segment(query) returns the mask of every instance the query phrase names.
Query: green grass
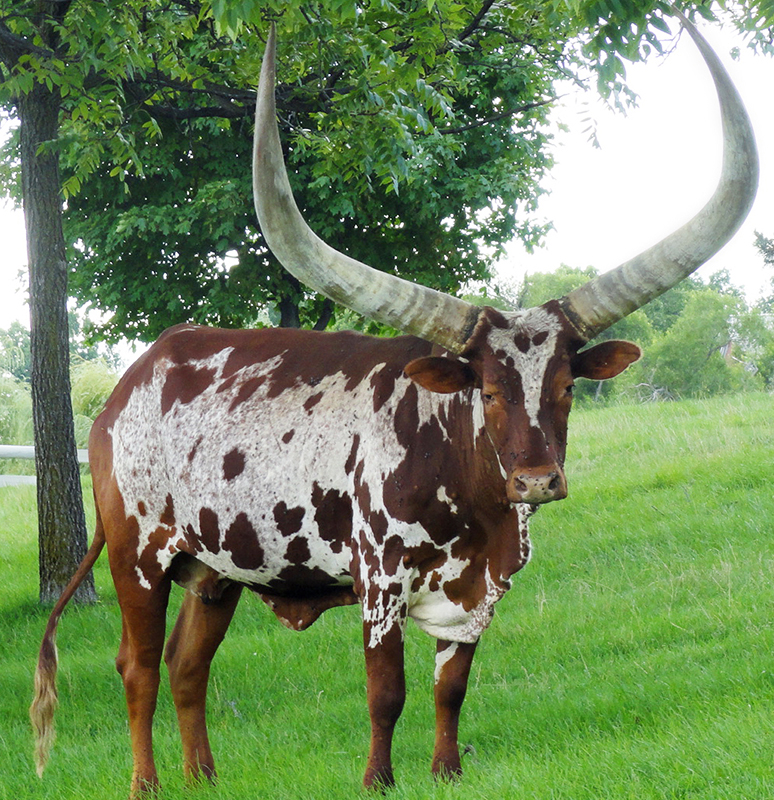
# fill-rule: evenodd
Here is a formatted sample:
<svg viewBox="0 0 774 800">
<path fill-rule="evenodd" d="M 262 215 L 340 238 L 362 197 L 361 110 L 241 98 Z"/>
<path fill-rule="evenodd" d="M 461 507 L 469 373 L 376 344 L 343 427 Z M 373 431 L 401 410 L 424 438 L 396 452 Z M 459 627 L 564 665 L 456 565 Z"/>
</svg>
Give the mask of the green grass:
<svg viewBox="0 0 774 800">
<path fill-rule="evenodd" d="M 431 640 L 411 627 L 407 641 L 409 698 L 396 735 L 395 762 L 399 785 L 390 798 L 565 800 L 635 799 L 760 800 L 774 796 L 774 448 L 774 398 L 761 394 L 675 404 L 624 406 L 573 414 L 568 462 L 570 498 L 542 509 L 533 520 L 534 560 L 514 581 L 477 653 L 463 715 L 461 742 L 471 746 L 460 785 L 434 785 L 428 774 L 433 734 Z M 256 598 L 245 597 L 214 665 L 210 699 L 210 729 L 221 778 L 217 787 L 183 788 L 178 739 L 168 688 L 162 687 L 156 726 L 156 748 L 165 799 L 332 799 L 357 796 L 369 739 L 358 609 L 332 609 L 304 634 L 287 632 Z M 57 744 L 42 783 L 33 772 L 27 715 L 34 661 L 46 614 L 36 606 L 34 489 L 15 487 L 0 490 L 0 568 L 4 584 L 0 610 L 0 798 L 125 798 L 131 766 L 122 687 L 113 665 L 121 625 L 105 563 L 99 562 L 96 578 L 102 601 L 96 608 L 69 609 L 60 626 L 60 703 Z"/>
</svg>

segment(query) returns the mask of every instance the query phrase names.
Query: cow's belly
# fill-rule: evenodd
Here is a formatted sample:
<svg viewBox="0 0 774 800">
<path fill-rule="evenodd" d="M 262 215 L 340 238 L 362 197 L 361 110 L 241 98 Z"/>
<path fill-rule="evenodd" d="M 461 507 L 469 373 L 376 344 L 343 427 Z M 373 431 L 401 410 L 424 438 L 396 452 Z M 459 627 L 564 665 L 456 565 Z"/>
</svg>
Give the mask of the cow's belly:
<svg viewBox="0 0 774 800">
<path fill-rule="evenodd" d="M 313 515 L 314 509 L 287 505 L 281 501 L 270 509 L 260 505 L 238 504 L 236 513 L 227 496 L 217 502 L 211 497 L 205 513 L 194 514 L 188 520 L 183 516 L 180 523 L 177 546 L 193 555 L 223 576 L 249 585 L 284 593 L 295 587 L 321 588 L 338 585 L 352 585 L 350 572 L 351 552 L 347 540 L 341 538 L 327 540 L 321 537 Z"/>
<path fill-rule="evenodd" d="M 151 571 L 167 572 L 178 554 L 185 553 L 206 565 L 222 577 L 278 594 L 291 593 L 297 588 L 319 589 L 353 584 L 350 573 L 352 556 L 349 533 L 352 524 L 351 505 L 345 493 L 334 490 L 321 490 L 314 495 L 319 502 L 316 509 L 308 495 L 303 501 L 298 493 L 275 482 L 270 489 L 256 477 L 250 490 L 247 477 L 244 486 L 226 486 L 196 480 L 192 477 L 179 475 L 167 487 L 153 487 L 125 480 L 121 486 L 127 517 L 134 516 L 138 522 L 137 573 L 142 583 L 149 581 Z"/>
</svg>

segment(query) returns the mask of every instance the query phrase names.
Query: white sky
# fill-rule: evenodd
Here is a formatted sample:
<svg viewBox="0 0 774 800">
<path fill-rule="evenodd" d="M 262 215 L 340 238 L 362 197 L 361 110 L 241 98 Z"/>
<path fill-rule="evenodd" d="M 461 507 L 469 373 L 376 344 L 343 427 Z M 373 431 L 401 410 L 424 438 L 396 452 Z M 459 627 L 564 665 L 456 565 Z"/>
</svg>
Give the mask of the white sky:
<svg viewBox="0 0 774 800">
<path fill-rule="evenodd" d="M 569 133 L 556 132 L 556 165 L 546 184 L 552 193 L 541 201 L 540 215 L 555 222 L 544 247 L 530 257 L 517 242 L 500 268 L 501 276 L 517 280 L 527 272 L 549 271 L 564 263 L 573 266 L 595 265 L 601 272 L 611 269 L 665 236 L 692 216 L 712 193 L 719 175 L 721 142 L 717 101 L 709 75 L 692 41 L 684 34 L 677 48 L 667 59 L 629 67 L 629 85 L 640 97 L 639 107 L 625 115 L 611 113 L 589 93 L 573 93 L 555 113 L 555 119 L 569 126 Z M 749 218 L 733 241 L 698 272 L 705 277 L 722 268 L 729 269 L 733 283 L 743 286 L 753 301 L 774 275 L 774 270 L 766 270 L 752 241 L 755 229 L 774 238 L 774 59 L 744 51 L 742 41 L 733 30 L 705 24 L 702 31 L 724 61 L 745 101 L 755 129 L 760 152 L 761 176 L 757 199 Z M 26 281 L 17 275 L 26 265 L 26 246 L 22 213 L 0 205 L 0 288 L 0 328 L 6 328 L 15 318 L 27 324 Z M 596 120 L 601 149 L 594 149 L 584 131 L 590 118 Z M 740 61 L 732 61 L 727 53 L 735 45 L 743 49 Z"/>
<path fill-rule="evenodd" d="M 648 63 L 629 67 L 629 85 L 639 96 L 639 106 L 624 115 L 609 110 L 591 94 L 574 93 L 554 112 L 554 119 L 569 126 L 569 133 L 556 132 L 556 165 L 545 185 L 552 193 L 540 201 L 540 214 L 555 224 L 543 248 L 528 256 L 519 242 L 513 245 L 499 273 L 517 280 L 526 273 L 550 271 L 562 264 L 575 267 L 595 266 L 602 273 L 638 254 L 689 220 L 712 194 L 720 173 L 722 143 L 717 99 L 709 73 L 692 41 L 686 33 L 666 59 L 652 57 Z M 744 42 L 732 28 L 704 25 L 701 29 L 728 69 L 750 114 L 759 149 L 761 171 L 757 198 L 748 218 L 733 240 L 697 272 L 705 278 L 721 269 L 729 269 L 732 283 L 745 289 L 749 300 L 754 301 L 774 276 L 754 246 L 754 230 L 774 238 L 774 58 L 757 55 L 744 49 Z M 590 117 L 596 120 L 601 149 L 593 148 L 585 132 Z M 728 52 L 737 45 L 742 51 L 738 62 L 731 59 Z"/>
</svg>

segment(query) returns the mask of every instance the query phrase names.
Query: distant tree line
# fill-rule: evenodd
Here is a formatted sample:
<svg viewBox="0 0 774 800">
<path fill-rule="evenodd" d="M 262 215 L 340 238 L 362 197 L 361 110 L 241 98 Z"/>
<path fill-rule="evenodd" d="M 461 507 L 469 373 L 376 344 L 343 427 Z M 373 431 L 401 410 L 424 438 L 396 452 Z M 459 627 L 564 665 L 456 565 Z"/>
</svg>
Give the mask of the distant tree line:
<svg viewBox="0 0 774 800">
<path fill-rule="evenodd" d="M 576 395 L 580 403 L 620 400 L 645 401 L 704 397 L 741 391 L 774 389 L 774 279 L 770 295 L 752 303 L 748 302 L 742 290 L 733 284 L 729 270 L 716 272 L 706 283 L 696 276 L 690 278 L 605 331 L 600 338 L 619 338 L 634 341 L 643 348 L 643 358 L 614 381 L 593 383 L 584 380 L 577 388 Z M 563 295 L 597 275 L 594 267 L 578 268 L 563 266 L 555 272 L 529 274 L 519 287 L 504 292 L 495 285 L 485 287 L 481 293 L 481 301 L 520 307 L 530 307 Z M 774 242 L 758 235 L 757 243 L 766 263 L 774 266 Z"/>
</svg>

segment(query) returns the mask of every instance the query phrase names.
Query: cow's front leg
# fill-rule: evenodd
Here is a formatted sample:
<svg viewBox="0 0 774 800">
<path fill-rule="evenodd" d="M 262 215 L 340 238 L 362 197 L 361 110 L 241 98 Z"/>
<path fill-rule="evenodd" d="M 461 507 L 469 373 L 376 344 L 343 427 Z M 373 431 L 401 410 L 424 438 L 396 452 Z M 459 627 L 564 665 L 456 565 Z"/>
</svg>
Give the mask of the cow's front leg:
<svg viewBox="0 0 774 800">
<path fill-rule="evenodd" d="M 437 644 L 434 693 L 436 710 L 436 732 L 432 771 L 435 776 L 441 778 L 450 778 L 462 773 L 458 743 L 458 728 L 460 712 L 466 693 L 470 670 L 477 643 L 461 643 L 439 640 Z"/>
<path fill-rule="evenodd" d="M 403 620 L 396 620 L 382 635 L 383 623 L 378 625 L 365 621 L 364 630 L 368 704 L 371 724 L 371 739 L 368 763 L 364 778 L 364 786 L 380 788 L 395 785 L 391 759 L 391 748 L 394 729 L 403 708 L 405 695 Z"/>
</svg>

